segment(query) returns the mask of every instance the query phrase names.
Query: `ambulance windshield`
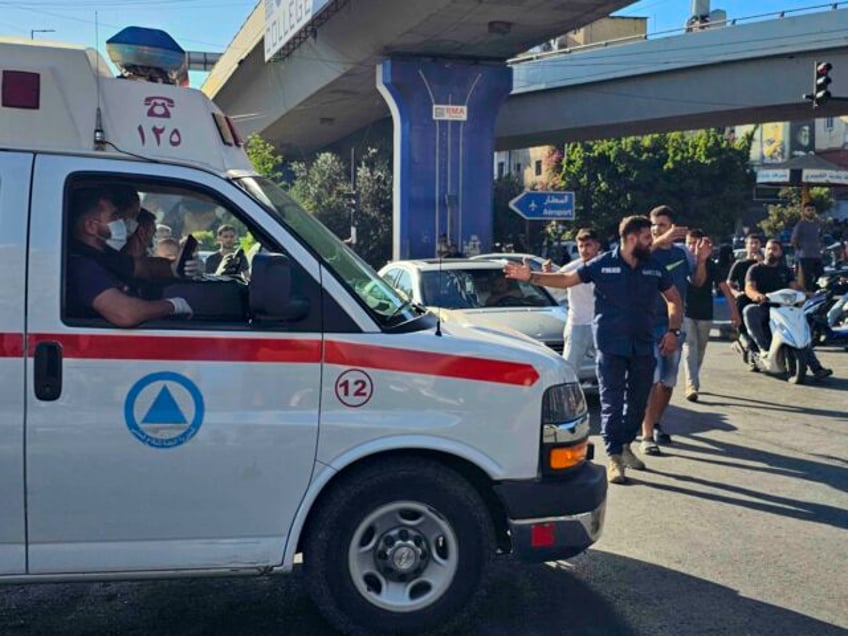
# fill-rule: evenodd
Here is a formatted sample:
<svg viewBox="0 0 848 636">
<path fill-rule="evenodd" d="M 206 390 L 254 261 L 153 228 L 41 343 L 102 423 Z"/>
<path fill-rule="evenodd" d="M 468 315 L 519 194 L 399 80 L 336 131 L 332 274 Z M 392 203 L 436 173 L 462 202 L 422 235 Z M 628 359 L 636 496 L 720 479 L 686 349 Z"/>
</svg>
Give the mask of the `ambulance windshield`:
<svg viewBox="0 0 848 636">
<path fill-rule="evenodd" d="M 328 229 L 303 209 L 273 182 L 263 177 L 243 177 L 235 180 L 248 194 L 312 248 L 323 260 L 324 264 L 336 274 L 360 299 L 380 323 L 387 327 L 397 325 L 417 317 L 421 313 L 376 274 L 372 268 Z"/>
</svg>

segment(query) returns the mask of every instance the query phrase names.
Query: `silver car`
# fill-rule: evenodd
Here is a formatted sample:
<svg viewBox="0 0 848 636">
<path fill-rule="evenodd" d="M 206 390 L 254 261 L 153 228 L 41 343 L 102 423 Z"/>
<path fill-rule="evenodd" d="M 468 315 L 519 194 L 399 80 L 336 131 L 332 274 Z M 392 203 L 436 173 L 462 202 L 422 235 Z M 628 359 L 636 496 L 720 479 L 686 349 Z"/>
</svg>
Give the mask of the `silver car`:
<svg viewBox="0 0 848 636">
<path fill-rule="evenodd" d="M 439 313 L 449 321 L 453 315 L 479 325 L 488 325 L 501 330 L 516 331 L 540 341 L 558 353 L 563 351 L 563 331 L 567 313 L 544 288 L 524 282 L 506 279 L 502 273 L 503 263 L 496 261 L 457 259 L 444 260 L 426 259 L 393 262 L 386 265 L 378 272 L 382 278 L 412 301 Z M 592 353 L 577 370 L 584 391 L 597 389 L 594 358 Z"/>
</svg>

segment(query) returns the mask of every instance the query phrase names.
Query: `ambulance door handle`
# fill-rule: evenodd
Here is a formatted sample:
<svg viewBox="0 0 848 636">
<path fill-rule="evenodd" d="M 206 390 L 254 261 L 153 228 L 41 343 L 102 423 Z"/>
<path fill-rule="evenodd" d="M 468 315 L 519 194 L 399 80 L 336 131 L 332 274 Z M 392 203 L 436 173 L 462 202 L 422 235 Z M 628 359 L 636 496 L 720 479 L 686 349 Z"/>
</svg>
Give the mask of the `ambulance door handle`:
<svg viewBox="0 0 848 636">
<path fill-rule="evenodd" d="M 40 342 L 36 347 L 34 357 L 34 388 L 36 397 L 43 401 L 55 401 L 61 396 L 62 386 L 62 348 L 58 342 Z"/>
</svg>

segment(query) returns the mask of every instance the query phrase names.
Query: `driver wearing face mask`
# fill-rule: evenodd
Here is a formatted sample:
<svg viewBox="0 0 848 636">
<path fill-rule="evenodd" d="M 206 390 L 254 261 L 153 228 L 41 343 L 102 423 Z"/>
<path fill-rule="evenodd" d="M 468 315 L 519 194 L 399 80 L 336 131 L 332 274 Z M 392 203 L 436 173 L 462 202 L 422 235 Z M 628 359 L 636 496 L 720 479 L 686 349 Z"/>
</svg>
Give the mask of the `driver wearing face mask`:
<svg viewBox="0 0 848 636">
<path fill-rule="evenodd" d="M 147 257 L 136 258 L 114 249 L 126 241 L 128 227 L 112 199 L 110 191 L 97 188 L 82 188 L 72 193 L 71 218 L 72 238 L 68 263 L 68 311 L 71 316 L 85 318 L 102 317 L 117 327 L 132 327 L 144 322 L 176 315 L 192 316 L 192 309 L 183 298 L 168 298 L 161 300 L 145 300 L 137 297 L 135 286 L 137 280 L 166 280 L 176 277 L 175 264 L 166 259 Z M 185 275 L 190 277 L 200 272 L 200 262 L 189 261 L 185 268 Z"/>
<path fill-rule="evenodd" d="M 119 219 L 123 221 L 123 228 L 116 223 L 112 228 L 111 238 L 107 240 L 107 245 L 116 251 L 127 251 L 128 246 L 139 227 L 139 217 L 141 210 L 140 196 L 134 187 L 124 184 L 114 184 L 107 189 L 104 194 L 116 208 Z"/>
</svg>

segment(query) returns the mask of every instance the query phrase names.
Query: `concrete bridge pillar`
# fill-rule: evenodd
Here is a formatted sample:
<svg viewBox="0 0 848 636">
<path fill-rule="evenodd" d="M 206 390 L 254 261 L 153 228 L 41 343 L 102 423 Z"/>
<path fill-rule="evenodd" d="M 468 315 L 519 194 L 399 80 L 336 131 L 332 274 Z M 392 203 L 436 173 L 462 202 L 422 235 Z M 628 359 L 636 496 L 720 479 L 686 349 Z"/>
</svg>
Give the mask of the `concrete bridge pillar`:
<svg viewBox="0 0 848 636">
<path fill-rule="evenodd" d="M 430 258 L 438 255 L 440 238 L 459 250 L 476 235 L 482 251 L 491 249 L 493 224 L 492 204 L 493 178 L 494 124 L 500 107 L 512 89 L 512 70 L 504 64 L 446 60 L 397 58 L 387 60 L 377 66 L 377 87 L 389 105 L 394 123 L 394 188 L 393 259 Z"/>
</svg>

